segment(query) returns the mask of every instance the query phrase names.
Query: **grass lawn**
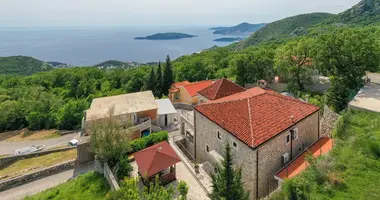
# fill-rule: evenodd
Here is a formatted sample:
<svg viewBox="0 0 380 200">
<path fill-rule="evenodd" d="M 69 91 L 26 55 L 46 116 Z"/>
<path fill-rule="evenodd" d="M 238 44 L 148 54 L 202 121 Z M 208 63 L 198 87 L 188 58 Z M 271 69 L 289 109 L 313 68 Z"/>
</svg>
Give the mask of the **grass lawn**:
<svg viewBox="0 0 380 200">
<path fill-rule="evenodd" d="M 79 176 L 74 179 L 60 185 L 54 188 L 43 191 L 33 196 L 27 197 L 26 196 L 25 200 L 47 200 L 45 199 L 54 200 L 93 200 L 104 199 L 109 189 L 107 182 L 103 176 L 93 172 L 89 172 L 89 173 Z"/>
<path fill-rule="evenodd" d="M 325 157 L 316 161 L 314 165 L 297 177 L 286 181 L 284 185 L 283 190 L 287 197 L 297 196 L 297 199 L 334 199 L 338 200 L 349 199 L 377 200 L 380 199 L 380 192 L 379 188 L 380 184 L 380 114 L 356 111 L 343 114 L 342 118 L 335 133 L 336 145 L 332 152 Z"/>
<path fill-rule="evenodd" d="M 4 177 L 0 179 L 0 180 L 17 176 L 39 170 L 39 169 L 58 164 L 62 162 L 67 161 L 74 159 L 76 159 L 77 155 L 77 151 L 76 149 L 72 149 L 72 150 L 61 152 L 52 153 L 45 155 L 37 157 L 20 160 L 10 165 L 6 168 L 0 170 L 0 177 Z"/>
</svg>

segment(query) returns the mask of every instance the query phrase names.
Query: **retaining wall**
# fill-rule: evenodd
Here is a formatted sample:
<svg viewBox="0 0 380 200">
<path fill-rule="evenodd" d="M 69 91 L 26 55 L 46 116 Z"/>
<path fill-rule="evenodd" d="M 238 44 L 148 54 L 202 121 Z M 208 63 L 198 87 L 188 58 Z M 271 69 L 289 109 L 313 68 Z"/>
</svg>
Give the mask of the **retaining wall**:
<svg viewBox="0 0 380 200">
<path fill-rule="evenodd" d="M 17 186 L 22 185 L 35 180 L 38 179 L 49 176 L 56 173 L 66 170 L 74 168 L 76 164 L 76 160 L 73 160 L 62 163 L 49 167 L 43 169 L 38 171 L 27 174 L 17 177 L 0 181 L 0 191 L 3 191 Z"/>
<path fill-rule="evenodd" d="M 113 174 L 107 163 L 105 163 L 104 166 L 104 175 L 108 182 L 110 186 L 112 191 L 117 190 L 121 189 L 120 188 L 116 180 L 116 179 Z"/>
<path fill-rule="evenodd" d="M 5 168 L 12 164 L 13 163 L 19 160 L 36 157 L 52 153 L 59 152 L 67 151 L 73 149 L 77 148 L 75 147 L 67 147 L 63 148 L 57 149 L 43 151 L 26 154 L 20 155 L 14 155 L 1 158 L 0 159 L 0 170 Z"/>
</svg>

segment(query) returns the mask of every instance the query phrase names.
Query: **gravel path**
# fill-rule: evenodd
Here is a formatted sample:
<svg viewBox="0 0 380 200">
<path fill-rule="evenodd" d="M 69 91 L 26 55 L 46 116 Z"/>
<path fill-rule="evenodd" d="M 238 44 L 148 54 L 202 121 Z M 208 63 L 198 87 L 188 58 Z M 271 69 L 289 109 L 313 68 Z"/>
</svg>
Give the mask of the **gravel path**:
<svg viewBox="0 0 380 200">
<path fill-rule="evenodd" d="M 46 145 L 45 149 L 46 149 L 63 146 L 67 146 L 69 141 L 80 136 L 76 133 L 71 133 L 57 138 L 53 138 L 49 139 L 32 141 L 9 142 L 0 142 L 0 155 L 11 154 L 13 154 L 15 150 L 27 147 L 34 144 L 39 145 Z"/>
</svg>

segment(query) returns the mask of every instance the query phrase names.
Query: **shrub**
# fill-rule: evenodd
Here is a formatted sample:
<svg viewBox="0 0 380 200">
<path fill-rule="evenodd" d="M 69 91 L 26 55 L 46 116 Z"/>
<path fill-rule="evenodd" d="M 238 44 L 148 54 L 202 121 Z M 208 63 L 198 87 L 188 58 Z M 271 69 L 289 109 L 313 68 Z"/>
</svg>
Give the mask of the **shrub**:
<svg viewBox="0 0 380 200">
<path fill-rule="evenodd" d="M 149 134 L 151 135 L 138 139 L 134 140 L 130 142 L 131 149 L 128 153 L 128 154 L 136 152 L 148 147 L 166 140 L 167 142 L 168 138 L 168 132 L 166 131 L 160 131 L 160 132 Z"/>
<path fill-rule="evenodd" d="M 180 200 L 186 200 L 187 198 L 188 191 L 188 187 L 186 183 L 187 182 L 182 181 L 180 181 L 177 187 L 177 189 L 179 192 L 181 196 Z"/>
<path fill-rule="evenodd" d="M 119 166 L 117 170 L 117 177 L 119 180 L 123 180 L 126 177 L 130 177 L 130 174 L 133 170 L 133 168 L 129 162 L 128 157 L 122 156 L 119 160 Z"/>
</svg>

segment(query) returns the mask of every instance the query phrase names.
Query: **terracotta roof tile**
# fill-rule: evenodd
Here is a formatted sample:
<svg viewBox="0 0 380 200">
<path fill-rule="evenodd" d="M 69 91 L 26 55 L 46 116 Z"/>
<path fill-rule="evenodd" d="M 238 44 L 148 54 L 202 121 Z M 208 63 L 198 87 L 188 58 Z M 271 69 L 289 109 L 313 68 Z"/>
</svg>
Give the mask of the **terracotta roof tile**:
<svg viewBox="0 0 380 200">
<path fill-rule="evenodd" d="M 178 88 L 179 87 L 185 86 L 191 84 L 189 81 L 181 81 L 183 82 L 179 82 L 173 83 L 173 86 Z"/>
<path fill-rule="evenodd" d="M 200 94 L 210 100 L 214 100 L 218 99 L 238 93 L 245 91 L 246 90 L 242 87 L 226 79 L 221 79 L 215 82 L 211 85 L 198 92 Z"/>
<path fill-rule="evenodd" d="M 211 80 L 207 80 L 205 81 L 201 81 L 189 84 L 184 86 L 184 87 L 191 97 L 196 96 L 198 92 L 199 91 L 211 85 L 214 82 Z"/>
<path fill-rule="evenodd" d="M 291 97 L 287 97 L 277 93 L 274 91 L 256 87 L 240 93 L 202 104 L 195 107 L 196 110 L 238 138 L 251 147 L 255 147 L 263 143 L 309 115 L 319 110 L 319 108 L 311 104 L 305 103 Z"/>
<path fill-rule="evenodd" d="M 143 176 L 147 175 L 149 177 L 163 170 L 168 168 L 173 165 L 181 161 L 181 160 L 174 151 L 171 147 L 168 142 L 164 141 L 164 142 L 159 143 L 147 148 L 135 153 L 134 152 L 134 157 L 138 166 L 138 169 L 141 175 Z"/>
</svg>

